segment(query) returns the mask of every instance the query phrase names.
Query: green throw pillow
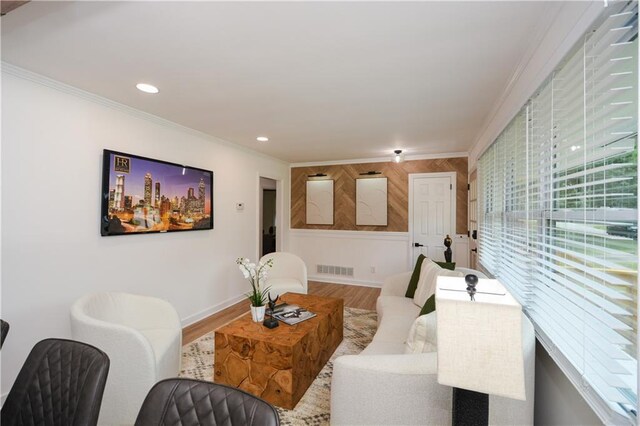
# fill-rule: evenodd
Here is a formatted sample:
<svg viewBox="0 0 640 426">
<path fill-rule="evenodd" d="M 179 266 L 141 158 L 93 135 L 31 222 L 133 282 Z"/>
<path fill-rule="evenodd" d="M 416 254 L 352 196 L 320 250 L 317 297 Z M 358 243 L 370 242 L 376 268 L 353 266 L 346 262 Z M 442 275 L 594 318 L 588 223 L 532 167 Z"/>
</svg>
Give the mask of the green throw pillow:
<svg viewBox="0 0 640 426">
<path fill-rule="evenodd" d="M 423 262 L 426 258 L 424 255 L 420 254 L 418 258 L 413 272 L 410 279 L 408 287 L 406 292 L 405 297 L 409 298 L 413 298 L 417 287 L 420 275 L 421 267 Z"/>
<path fill-rule="evenodd" d="M 436 310 L 436 307 L 435 294 L 430 297 L 427 300 L 423 306 L 419 314 L 419 316 L 425 315 L 430 313 Z"/>
<path fill-rule="evenodd" d="M 435 261 L 435 263 L 439 265 L 441 268 L 451 270 L 455 270 L 455 267 L 456 263 L 454 262 L 441 262 Z"/>
</svg>

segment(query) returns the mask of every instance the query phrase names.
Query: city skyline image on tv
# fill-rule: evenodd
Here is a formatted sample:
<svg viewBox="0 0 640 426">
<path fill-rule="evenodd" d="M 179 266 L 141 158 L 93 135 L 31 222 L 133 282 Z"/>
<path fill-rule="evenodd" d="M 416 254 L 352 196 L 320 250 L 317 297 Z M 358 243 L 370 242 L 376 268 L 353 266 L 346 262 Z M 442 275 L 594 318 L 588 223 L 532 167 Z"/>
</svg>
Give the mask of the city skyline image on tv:
<svg viewBox="0 0 640 426">
<path fill-rule="evenodd" d="M 213 223 L 213 173 L 210 171 L 108 150 L 104 150 L 103 167 L 102 221 L 101 232 L 102 236 L 128 234 L 213 229 Z"/>
</svg>

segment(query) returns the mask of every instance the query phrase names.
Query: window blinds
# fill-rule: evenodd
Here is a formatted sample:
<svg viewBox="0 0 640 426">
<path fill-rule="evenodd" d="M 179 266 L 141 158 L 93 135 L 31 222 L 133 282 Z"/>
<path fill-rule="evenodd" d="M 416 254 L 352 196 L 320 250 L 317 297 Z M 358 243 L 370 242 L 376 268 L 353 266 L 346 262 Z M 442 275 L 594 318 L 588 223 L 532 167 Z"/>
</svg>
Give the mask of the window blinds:
<svg viewBox="0 0 640 426">
<path fill-rule="evenodd" d="M 637 237 L 637 211 L 638 19 L 638 2 L 617 2 L 609 5 L 593 31 L 585 35 L 582 41 L 522 109 L 478 161 L 479 197 L 479 259 L 483 267 L 511 288 L 533 321 L 543 342 L 560 352 L 577 376 L 572 380 L 604 402 L 610 420 L 619 416 L 635 419 L 637 407 L 637 272 L 638 268 Z"/>
</svg>

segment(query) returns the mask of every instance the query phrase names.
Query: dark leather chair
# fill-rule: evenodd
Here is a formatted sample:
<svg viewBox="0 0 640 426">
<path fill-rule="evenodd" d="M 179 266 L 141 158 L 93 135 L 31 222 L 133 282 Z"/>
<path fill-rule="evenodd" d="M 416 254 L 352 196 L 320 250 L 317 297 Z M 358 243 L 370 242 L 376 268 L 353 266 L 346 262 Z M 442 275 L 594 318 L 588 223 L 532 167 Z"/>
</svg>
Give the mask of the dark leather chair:
<svg viewBox="0 0 640 426">
<path fill-rule="evenodd" d="M 36 344 L 27 358 L 10 391 L 0 413 L 0 423 L 4 426 L 20 425 L 49 426 L 91 426 L 97 424 L 102 398 L 110 363 L 107 355 L 95 347 L 76 341 L 60 339 L 46 339 Z"/>
<path fill-rule="evenodd" d="M 198 425 L 207 426 L 223 425 L 227 426 L 242 425 L 276 426 L 280 424 L 277 412 L 273 406 L 259 398 L 239 389 L 220 384 L 190 379 L 177 379 L 160 380 L 149 392 L 138 415 L 135 425 L 140 426 L 173 425 L 192 426 Z"/>
<path fill-rule="evenodd" d="M 9 323 L 1 319 L 0 320 L 0 349 L 2 348 L 3 344 L 8 333 L 10 328 Z"/>
</svg>

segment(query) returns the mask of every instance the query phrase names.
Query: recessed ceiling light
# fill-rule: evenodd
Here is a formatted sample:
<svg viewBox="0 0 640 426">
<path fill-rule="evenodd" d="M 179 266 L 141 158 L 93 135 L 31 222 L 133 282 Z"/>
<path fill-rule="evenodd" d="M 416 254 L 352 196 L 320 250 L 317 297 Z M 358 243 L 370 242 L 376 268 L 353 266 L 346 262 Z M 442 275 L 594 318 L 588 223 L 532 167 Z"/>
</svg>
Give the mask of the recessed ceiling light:
<svg viewBox="0 0 640 426">
<path fill-rule="evenodd" d="M 255 139 L 260 142 L 265 142 L 269 141 L 269 138 L 268 137 L 260 136 Z"/>
<path fill-rule="evenodd" d="M 152 85 L 144 83 L 137 83 L 136 88 L 143 92 L 148 93 L 155 94 L 159 92 L 158 88 Z"/>
</svg>

